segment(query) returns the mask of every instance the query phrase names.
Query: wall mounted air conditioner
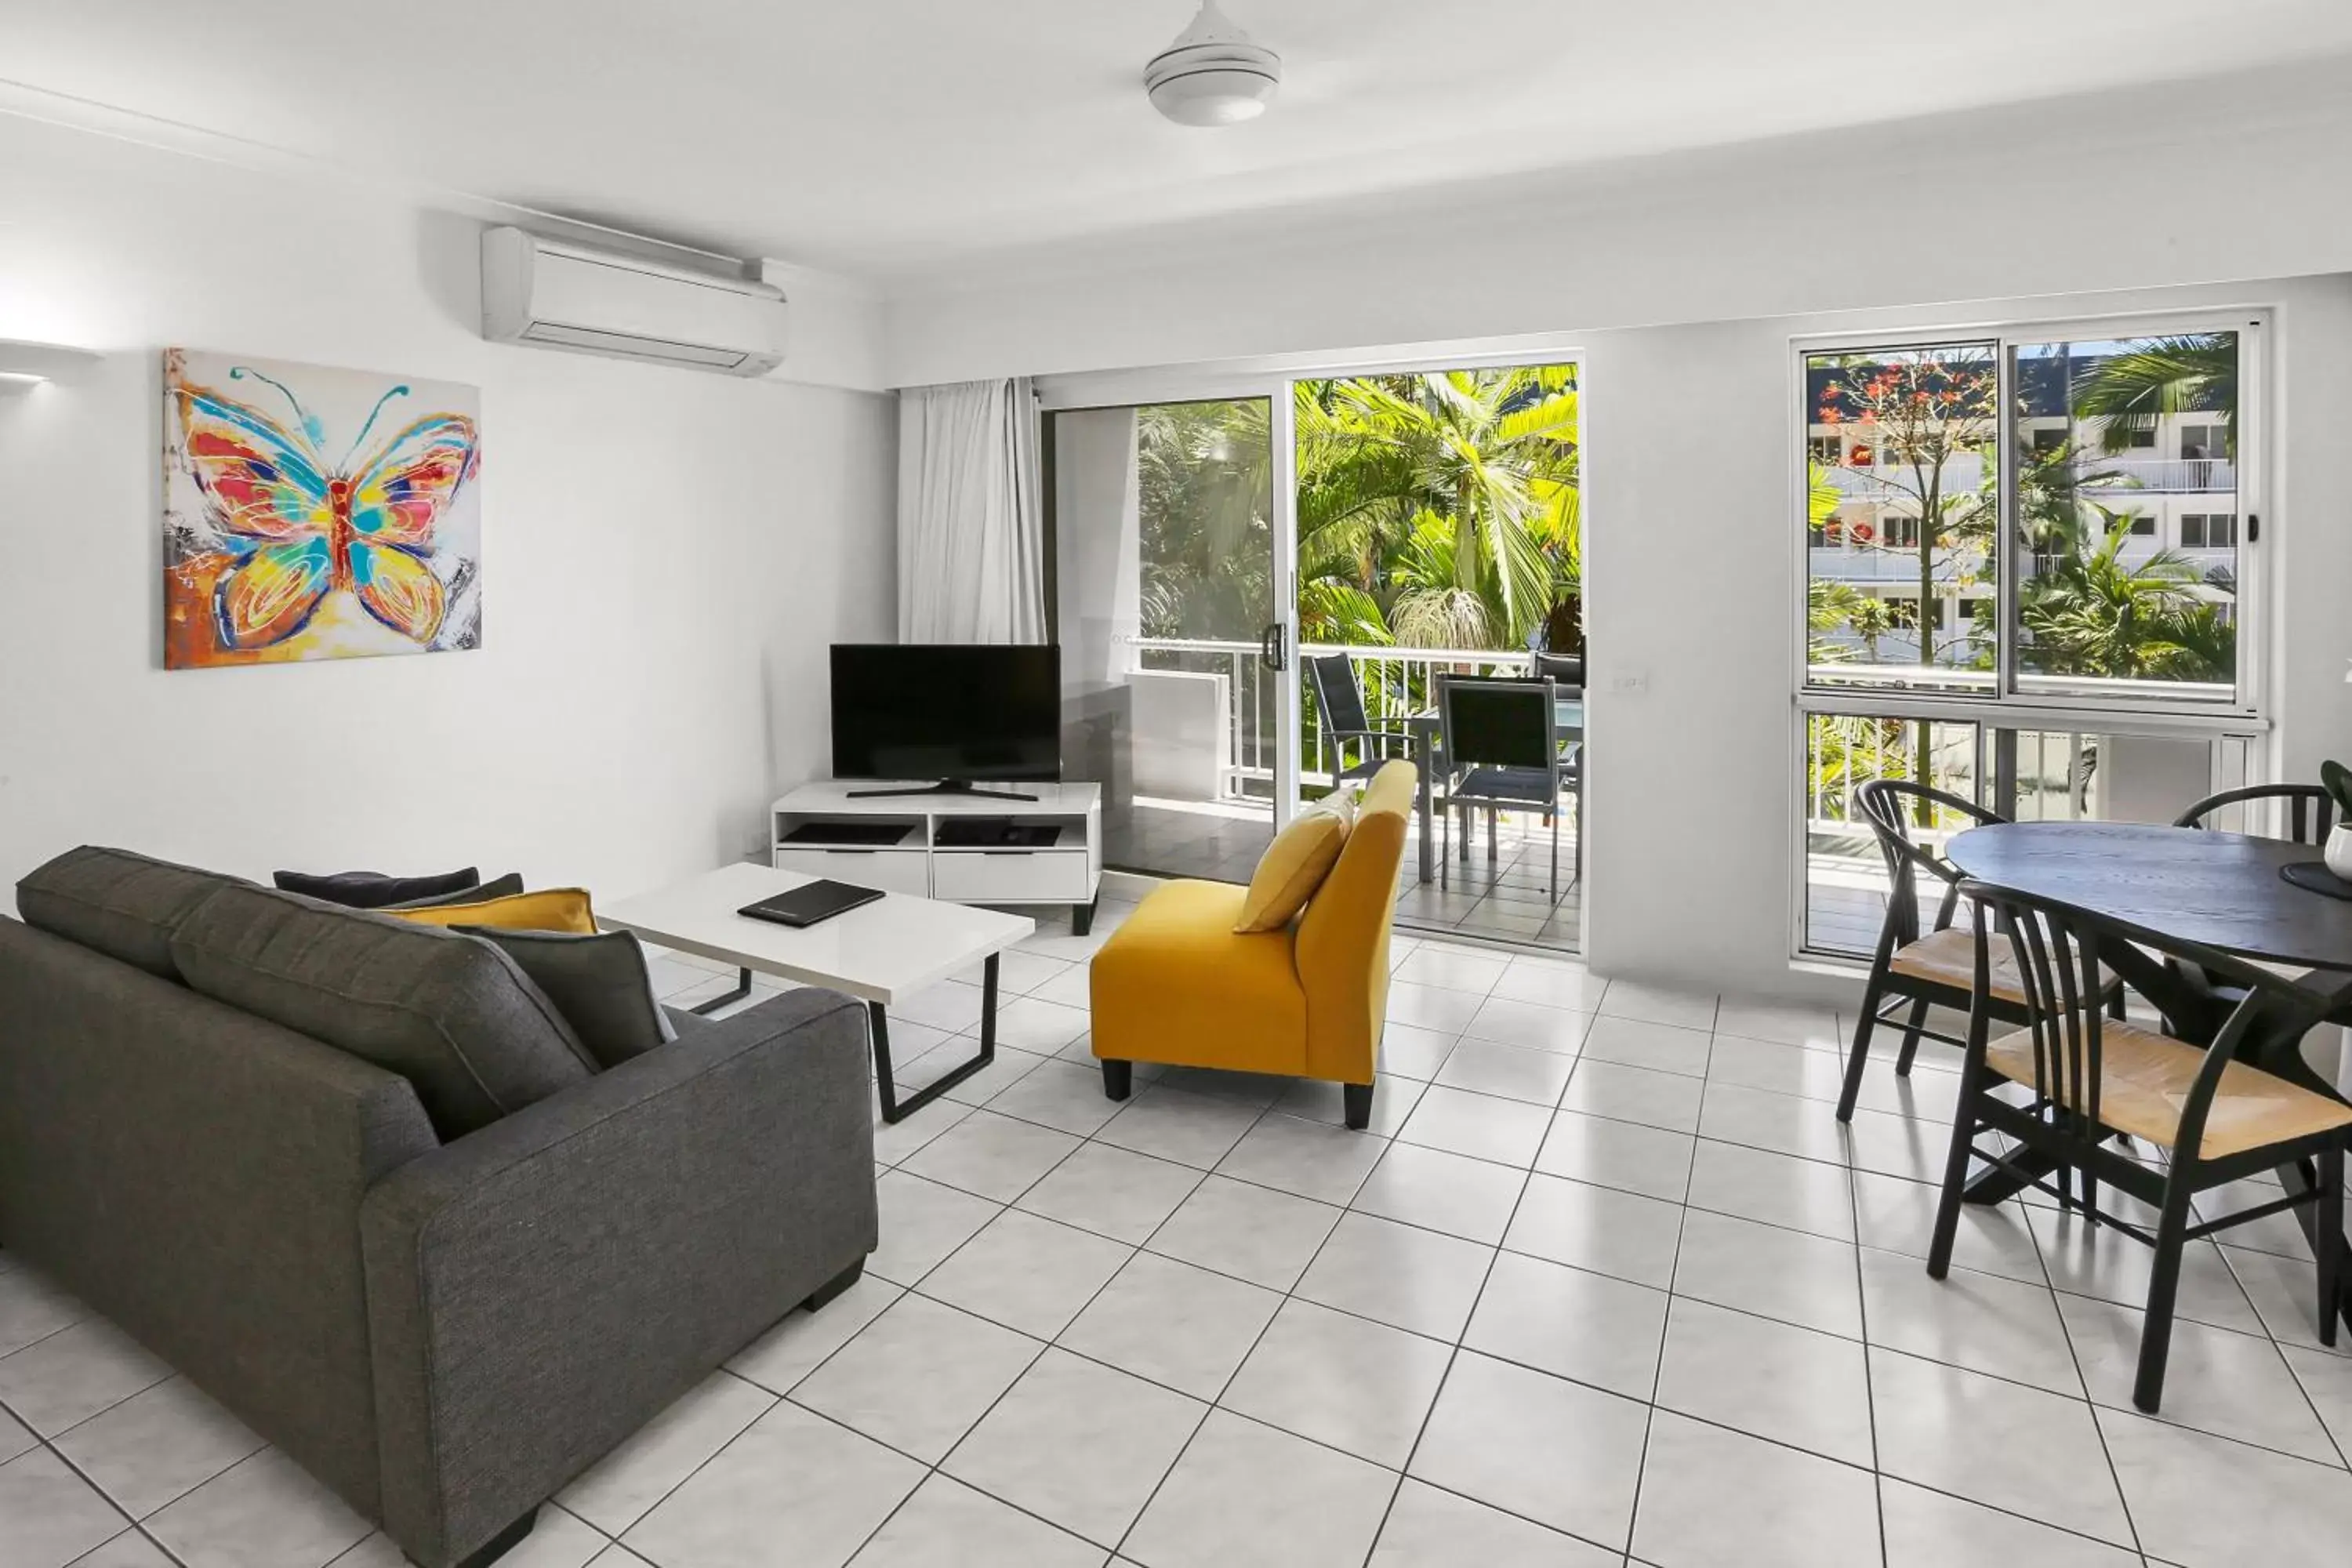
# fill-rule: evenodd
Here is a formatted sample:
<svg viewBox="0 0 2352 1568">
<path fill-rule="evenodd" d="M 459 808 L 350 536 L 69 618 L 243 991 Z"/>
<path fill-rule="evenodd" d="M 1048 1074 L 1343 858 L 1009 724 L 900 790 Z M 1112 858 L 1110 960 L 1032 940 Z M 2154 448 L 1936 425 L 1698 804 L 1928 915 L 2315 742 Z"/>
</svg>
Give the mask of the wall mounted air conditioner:
<svg viewBox="0 0 2352 1568">
<path fill-rule="evenodd" d="M 483 332 L 488 339 L 751 376 L 766 374 L 784 359 L 786 306 L 782 290 L 762 282 L 701 273 L 536 236 L 518 227 L 487 229 L 482 237 Z"/>
</svg>

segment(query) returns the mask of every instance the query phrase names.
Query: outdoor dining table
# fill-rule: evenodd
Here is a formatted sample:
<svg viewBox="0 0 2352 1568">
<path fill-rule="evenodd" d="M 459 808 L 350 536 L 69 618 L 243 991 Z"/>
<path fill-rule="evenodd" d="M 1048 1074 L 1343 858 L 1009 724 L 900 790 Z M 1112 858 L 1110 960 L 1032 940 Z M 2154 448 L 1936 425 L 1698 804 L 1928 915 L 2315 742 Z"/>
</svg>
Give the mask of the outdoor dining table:
<svg viewBox="0 0 2352 1568">
<path fill-rule="evenodd" d="M 2279 875 L 2282 866 L 2320 858 L 2312 846 L 2215 831 L 2115 823 L 2053 822 L 1990 825 L 1965 830 L 1948 841 L 1944 856 L 1973 880 L 2092 911 L 2160 938 L 2173 937 L 2260 963 L 2314 972 L 2298 983 L 2307 990 L 2335 995 L 2333 1005 L 2297 1005 L 2265 994 L 2258 1021 L 2241 1047 L 2240 1060 L 2340 1100 L 2347 1096 L 2306 1063 L 2300 1047 L 2310 1028 L 2324 1021 L 2352 1016 L 2352 902 L 2292 885 Z M 2099 960 L 2161 1011 L 2174 1032 L 2196 1043 L 2210 1042 L 2229 1012 L 2186 976 L 2135 945 L 2103 945 Z M 1973 1180 L 1965 1194 L 1970 1202 L 1997 1203 L 2021 1189 L 2017 1178 L 1994 1169 Z M 2315 1174 L 2298 1163 L 2279 1167 L 2279 1179 L 2289 1194 L 2310 1191 Z M 2309 1236 L 2315 1217 L 2307 1204 L 2293 1211 Z M 2031 1157 L 2021 1163 L 2037 1171 L 2042 1163 Z"/>
<path fill-rule="evenodd" d="M 1439 711 L 1433 709 L 1408 716 L 1405 722 L 1412 737 L 1415 761 L 1419 773 L 1416 805 L 1419 834 L 1418 879 L 1424 884 L 1433 879 L 1435 872 L 1433 825 L 1433 803 L 1437 737 L 1443 722 Z M 1584 704 L 1580 688 L 1572 695 L 1562 695 L 1554 700 L 1555 725 L 1560 742 L 1580 744 L 1583 737 Z M 1578 790 L 1580 806 L 1577 827 L 1580 836 L 1584 831 L 1581 812 L 1581 770 L 1580 766 Z"/>
</svg>

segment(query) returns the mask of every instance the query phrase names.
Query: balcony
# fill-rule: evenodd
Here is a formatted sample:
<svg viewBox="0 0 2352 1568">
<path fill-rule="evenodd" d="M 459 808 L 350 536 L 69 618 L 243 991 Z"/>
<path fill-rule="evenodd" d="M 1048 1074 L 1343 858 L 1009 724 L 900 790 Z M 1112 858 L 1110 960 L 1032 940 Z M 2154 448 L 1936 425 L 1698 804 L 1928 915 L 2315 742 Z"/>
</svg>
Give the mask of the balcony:
<svg viewBox="0 0 2352 1568">
<path fill-rule="evenodd" d="M 1235 640 L 1136 637 L 1131 675 L 1130 797 L 1106 805 L 1106 857 L 1111 864 L 1176 875 L 1245 882 L 1272 837 L 1276 733 L 1276 680 L 1304 678 L 1302 671 L 1267 672 L 1256 643 Z M 1446 886 L 1419 881 L 1417 825 L 1409 825 L 1397 911 L 1402 926 L 1571 947 L 1577 943 L 1581 887 L 1566 885 L 1556 900 L 1546 894 L 1551 834 L 1538 817 L 1503 814 L 1496 825 L 1491 855 L 1483 826 L 1465 844 L 1458 831 Z M 1374 723 L 1397 723 L 1433 706 L 1436 677 L 1442 673 L 1527 675 L 1533 657 L 1524 652 L 1307 644 L 1303 656 L 1348 655 Z M 1306 794 L 1318 795 L 1335 784 L 1336 750 L 1321 733 L 1309 689 L 1302 689 L 1301 784 Z M 1562 880 L 1574 862 L 1576 823 L 1561 823 Z"/>
<path fill-rule="evenodd" d="M 2239 486 L 2234 463 L 2223 458 L 2191 458 L 2171 459 L 2086 455 L 2074 460 L 2077 481 L 2095 489 L 2118 489 L 2166 494 L 2234 494 Z"/>
</svg>

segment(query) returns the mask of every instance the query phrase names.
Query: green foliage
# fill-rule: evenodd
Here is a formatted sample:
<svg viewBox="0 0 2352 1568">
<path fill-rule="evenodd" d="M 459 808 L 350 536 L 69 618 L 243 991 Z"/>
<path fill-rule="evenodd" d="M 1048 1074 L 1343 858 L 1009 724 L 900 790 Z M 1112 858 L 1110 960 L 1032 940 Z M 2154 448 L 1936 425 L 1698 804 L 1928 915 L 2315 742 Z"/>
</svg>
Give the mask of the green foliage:
<svg viewBox="0 0 2352 1568">
<path fill-rule="evenodd" d="M 1272 487 L 1267 402 L 1254 400 L 1143 405 L 1136 411 L 1139 502 L 1143 520 L 1139 575 L 1141 631 L 1150 637 L 1254 640 L 1272 616 L 1270 528 Z"/>
<path fill-rule="evenodd" d="M 2352 822 L 2352 770 L 2333 759 L 2323 762 L 2320 771 L 2322 784 L 2337 805 L 2340 820 Z"/>
<path fill-rule="evenodd" d="M 1580 468 L 1575 366 L 1555 365 L 1300 382 L 1296 387 L 1302 608 L 1325 587 L 1349 587 L 1382 606 L 1387 641 L 1419 647 L 1516 647 L 1580 589 Z"/>
<path fill-rule="evenodd" d="M 2128 450 L 2133 435 L 2155 430 L 2160 415 L 2209 409 L 2221 415 L 2231 455 L 2236 452 L 2239 353 L 2233 335 L 2201 334 L 2145 340 L 2133 343 L 2126 352 L 2105 358 L 2073 390 L 2074 413 L 2078 417 L 2104 419 L 2100 445 L 2109 455 Z"/>
</svg>

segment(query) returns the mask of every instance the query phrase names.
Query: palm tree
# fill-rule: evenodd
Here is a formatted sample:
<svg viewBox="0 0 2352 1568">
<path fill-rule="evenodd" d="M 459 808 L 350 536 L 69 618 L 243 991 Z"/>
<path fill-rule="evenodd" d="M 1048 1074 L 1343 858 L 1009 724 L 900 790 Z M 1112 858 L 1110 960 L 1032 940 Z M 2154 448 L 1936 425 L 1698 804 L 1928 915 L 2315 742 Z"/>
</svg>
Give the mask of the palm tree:
<svg viewBox="0 0 2352 1568">
<path fill-rule="evenodd" d="M 2105 420 L 2100 437 L 2103 451 L 2112 454 L 2127 450 L 2134 434 L 2153 432 L 2161 415 L 2206 410 L 2221 415 L 2230 456 L 2235 458 L 2239 398 L 2239 353 L 2234 333 L 2175 336 L 2136 341 L 2125 352 L 2100 359 L 2072 390 L 2075 416 Z"/>
<path fill-rule="evenodd" d="M 2092 508 L 2104 523 L 2100 538 L 2062 541 L 2070 547 L 2040 554 L 2045 565 L 2021 587 L 2021 624 L 2031 644 L 2032 664 L 2038 672 L 2116 679 L 2224 679 L 2234 665 L 2234 630 L 2198 591 L 2204 580 L 2196 564 L 2175 552 L 2163 550 L 2136 563 L 2122 558 L 2130 532 L 2130 518 Z"/>
<path fill-rule="evenodd" d="M 1574 365 L 1552 365 L 1298 383 L 1296 387 L 1302 603 L 1316 584 L 1348 584 L 1386 605 L 1388 627 L 1397 641 L 1418 646 L 1516 647 L 1580 584 L 1579 403 Z"/>
</svg>

